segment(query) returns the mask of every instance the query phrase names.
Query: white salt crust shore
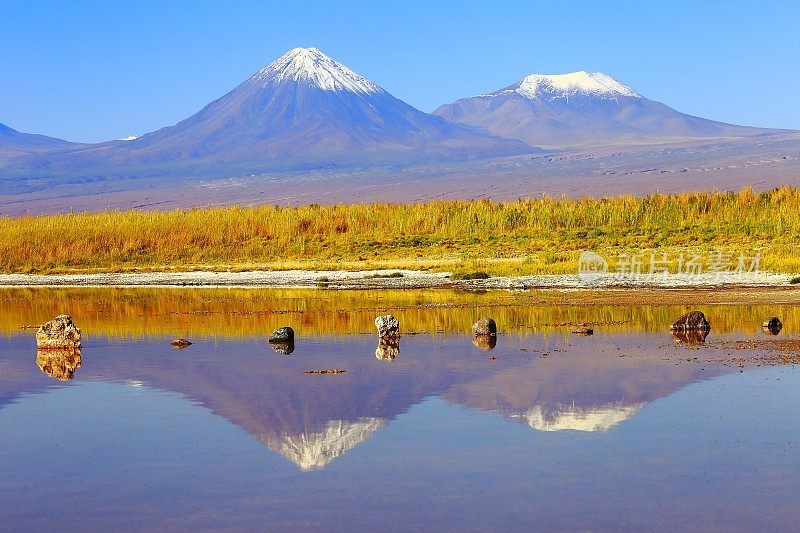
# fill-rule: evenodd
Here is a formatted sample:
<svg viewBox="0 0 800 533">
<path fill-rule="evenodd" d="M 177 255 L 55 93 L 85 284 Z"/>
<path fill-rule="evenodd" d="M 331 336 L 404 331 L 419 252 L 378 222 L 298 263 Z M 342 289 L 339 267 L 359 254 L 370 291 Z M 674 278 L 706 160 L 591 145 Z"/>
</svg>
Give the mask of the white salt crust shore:
<svg viewBox="0 0 800 533">
<path fill-rule="evenodd" d="M 332 289 L 384 289 L 451 288 L 494 290 L 523 290 L 536 289 L 586 290 L 631 288 L 654 289 L 685 289 L 689 288 L 708 289 L 760 287 L 790 287 L 791 275 L 762 272 L 742 274 L 731 273 L 707 274 L 644 274 L 633 277 L 623 277 L 612 275 L 589 277 L 573 274 L 569 275 L 501 276 L 480 280 L 451 280 L 448 273 L 435 273 L 401 270 L 339 271 L 320 271 L 291 270 L 283 271 L 211 272 L 110 273 L 45 275 L 25 274 L 0 274 L 0 286 L 13 287 L 36 286 L 69 287 L 133 287 L 137 286 L 156 287 L 200 286 L 207 287 L 239 287 L 246 288 L 269 287 L 279 288 L 316 287 Z M 402 277 L 374 277 L 390 275 L 397 272 L 403 273 Z"/>
</svg>

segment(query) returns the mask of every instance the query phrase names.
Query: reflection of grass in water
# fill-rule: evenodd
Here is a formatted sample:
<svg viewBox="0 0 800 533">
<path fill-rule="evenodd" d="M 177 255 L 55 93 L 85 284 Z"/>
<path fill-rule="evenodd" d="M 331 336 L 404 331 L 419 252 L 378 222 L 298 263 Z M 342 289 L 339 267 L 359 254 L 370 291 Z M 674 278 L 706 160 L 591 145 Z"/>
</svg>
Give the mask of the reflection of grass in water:
<svg viewBox="0 0 800 533">
<path fill-rule="evenodd" d="M 800 242 L 800 189 L 784 188 L 757 194 L 753 190 L 632 197 L 565 199 L 541 198 L 502 203 L 487 201 L 442 201 L 412 205 L 372 204 L 324 207 L 315 205 L 292 208 L 265 206 L 249 208 L 231 207 L 165 212 L 120 212 L 8 218 L 0 217 L 0 272 L 35 272 L 151 269 L 326 269 L 405 268 L 463 272 L 484 271 L 492 275 L 552 273 L 576 273 L 580 251 L 592 248 L 610 259 L 611 267 L 623 254 L 660 252 L 675 258 L 681 254 L 702 254 L 705 268 L 715 252 L 733 256 L 760 252 L 762 269 L 783 272 L 800 272 L 800 257 L 795 253 Z"/>
<path fill-rule="evenodd" d="M 136 289 L 132 288 L 72 289 L 27 288 L 23 289 L 0 289 L 0 333 L 21 333 L 20 326 L 39 324 L 61 313 L 72 314 L 86 335 L 131 336 L 196 336 L 265 337 L 279 326 L 290 325 L 296 329 L 298 337 L 329 334 L 374 333 L 374 317 L 389 311 L 399 317 L 403 332 L 444 333 L 468 333 L 474 321 L 483 316 L 495 318 L 501 332 L 523 335 L 532 332 L 570 334 L 571 326 L 552 327 L 556 324 L 591 322 L 605 323 L 594 327 L 596 333 L 634 331 L 666 332 L 669 324 L 690 308 L 686 305 L 591 305 L 591 293 L 547 291 L 523 292 L 492 291 L 484 293 L 452 290 L 352 291 L 323 291 L 312 289 Z M 760 332 L 761 322 L 770 316 L 777 315 L 784 321 L 786 333 L 794 331 L 794 324 L 800 324 L 799 308 L 789 305 L 691 305 L 705 312 L 712 324 L 712 333 L 735 331 Z"/>
</svg>

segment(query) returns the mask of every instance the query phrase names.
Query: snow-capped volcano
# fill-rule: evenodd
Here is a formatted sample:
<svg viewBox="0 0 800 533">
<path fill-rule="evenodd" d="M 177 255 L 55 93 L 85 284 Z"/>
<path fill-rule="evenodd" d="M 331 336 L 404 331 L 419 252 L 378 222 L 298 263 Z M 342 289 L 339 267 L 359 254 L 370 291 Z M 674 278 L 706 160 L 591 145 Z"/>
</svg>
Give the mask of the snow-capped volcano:
<svg viewBox="0 0 800 533">
<path fill-rule="evenodd" d="M 598 144 L 654 142 L 703 137 L 734 137 L 760 134 L 766 130 L 732 125 L 699 118 L 681 113 L 663 104 L 646 98 L 627 85 L 604 73 L 580 71 L 571 73 L 550 75 L 531 74 L 512 85 L 494 92 L 460 100 L 440 107 L 433 113 L 444 118 L 466 124 L 485 127 L 496 135 L 522 140 L 531 145 L 557 147 Z"/>
<path fill-rule="evenodd" d="M 334 91 L 340 91 L 344 90 L 359 93 L 375 93 L 383 91 L 380 87 L 324 54 L 316 48 L 296 48 L 291 50 L 259 71 L 253 76 L 253 80 L 263 82 L 264 87 L 270 84 L 279 84 L 285 81 L 304 82 L 309 83 L 323 90 Z"/>
<path fill-rule="evenodd" d="M 394 97 L 377 85 L 314 48 L 295 48 L 261 69 L 233 90 L 178 124 L 133 139 L 102 144 L 58 156 L 43 163 L 36 161 L 29 166 L 43 166 L 65 173 L 103 175 L 178 175 L 206 177 L 244 175 L 273 171 L 459 160 L 527 153 L 535 150 L 518 140 L 499 138 L 482 129 L 454 123 L 420 111 Z"/>
<path fill-rule="evenodd" d="M 579 95 L 590 95 L 602 98 L 627 97 L 641 97 L 633 89 L 605 74 L 599 72 L 591 73 L 583 71 L 557 75 L 548 75 L 532 74 L 522 79 L 512 90 L 518 94 L 531 99 L 544 98 L 567 98 Z"/>
</svg>

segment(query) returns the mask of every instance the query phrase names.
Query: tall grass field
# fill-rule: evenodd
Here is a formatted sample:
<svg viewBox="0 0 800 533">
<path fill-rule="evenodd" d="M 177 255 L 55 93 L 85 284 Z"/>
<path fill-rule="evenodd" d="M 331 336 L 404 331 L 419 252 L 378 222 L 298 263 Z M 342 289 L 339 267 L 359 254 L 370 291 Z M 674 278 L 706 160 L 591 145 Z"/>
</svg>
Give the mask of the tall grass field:
<svg viewBox="0 0 800 533">
<path fill-rule="evenodd" d="M 593 250 L 615 262 L 634 255 L 668 257 L 674 270 L 677 257 L 695 255 L 707 265 L 715 257 L 724 257 L 734 263 L 739 256 L 760 257 L 759 269 L 787 273 L 800 272 L 800 189 L 786 187 L 758 193 L 748 188 L 738 192 L 707 192 L 598 199 L 537 198 L 510 202 L 476 201 L 441 201 L 419 204 L 380 204 L 286 207 L 225 207 L 169 211 L 133 211 L 0 218 L 0 271 L 8 273 L 45 273 L 107 271 L 220 269 L 333 269 L 404 268 L 462 272 L 484 271 L 496 275 L 576 272 L 581 251 Z"/>
</svg>

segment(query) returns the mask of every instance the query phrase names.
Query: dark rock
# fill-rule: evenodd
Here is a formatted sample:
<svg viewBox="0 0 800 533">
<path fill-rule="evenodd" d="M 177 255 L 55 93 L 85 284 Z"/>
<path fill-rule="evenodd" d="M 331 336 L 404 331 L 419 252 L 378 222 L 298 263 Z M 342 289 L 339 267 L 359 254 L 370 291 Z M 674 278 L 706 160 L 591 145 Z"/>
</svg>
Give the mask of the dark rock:
<svg viewBox="0 0 800 533">
<path fill-rule="evenodd" d="M 276 352 L 282 355 L 291 355 L 295 349 L 295 345 L 294 341 L 270 341 L 269 346 Z"/>
<path fill-rule="evenodd" d="M 692 311 L 678 318 L 670 327 L 671 330 L 709 330 L 711 327 L 703 313 L 699 311 Z"/>
<path fill-rule="evenodd" d="M 593 335 L 593 328 L 582 327 L 572 331 L 573 334 L 581 336 L 589 336 Z"/>
<path fill-rule="evenodd" d="M 280 328 L 276 330 L 270 335 L 269 340 L 270 343 L 281 343 L 294 342 L 295 335 L 293 330 L 290 326 L 286 326 Z"/>
<path fill-rule="evenodd" d="M 68 348 L 79 349 L 81 346 L 81 334 L 80 329 L 75 326 L 71 316 L 65 315 L 59 315 L 54 319 L 46 323 L 39 327 L 36 336 L 37 344 L 37 348 L 42 349 L 61 349 Z"/>
<path fill-rule="evenodd" d="M 480 318 L 472 327 L 473 335 L 487 335 L 496 336 L 497 332 L 497 328 L 496 324 L 494 320 L 490 318 Z"/>
<path fill-rule="evenodd" d="M 376 358 L 384 360 L 394 360 L 399 354 L 399 336 L 385 336 L 379 338 L 379 342 L 375 352 Z"/>
<path fill-rule="evenodd" d="M 709 333 L 709 329 L 695 329 L 691 330 L 672 330 L 671 332 L 677 344 L 695 345 L 704 343 Z"/>
<path fill-rule="evenodd" d="M 497 341 L 497 335 L 475 335 L 473 338 L 473 345 L 484 351 L 490 351 L 496 347 Z"/>
<path fill-rule="evenodd" d="M 182 338 L 177 338 L 170 342 L 172 346 L 177 349 L 182 349 L 187 347 L 191 345 L 192 343 L 186 339 Z"/>
<path fill-rule="evenodd" d="M 61 348 L 59 349 L 50 348 L 37 351 L 36 363 L 42 372 L 55 379 L 62 381 L 67 381 L 72 380 L 76 369 L 81 367 L 82 363 L 81 352 L 81 348 Z"/>
<path fill-rule="evenodd" d="M 379 337 L 383 338 L 386 337 L 399 337 L 399 322 L 393 315 L 383 315 L 376 318 L 374 323 L 378 331 Z"/>
<path fill-rule="evenodd" d="M 770 334 L 775 335 L 779 334 L 783 326 L 781 320 L 777 317 L 772 317 L 763 323 L 763 327 L 764 331 Z"/>
</svg>

